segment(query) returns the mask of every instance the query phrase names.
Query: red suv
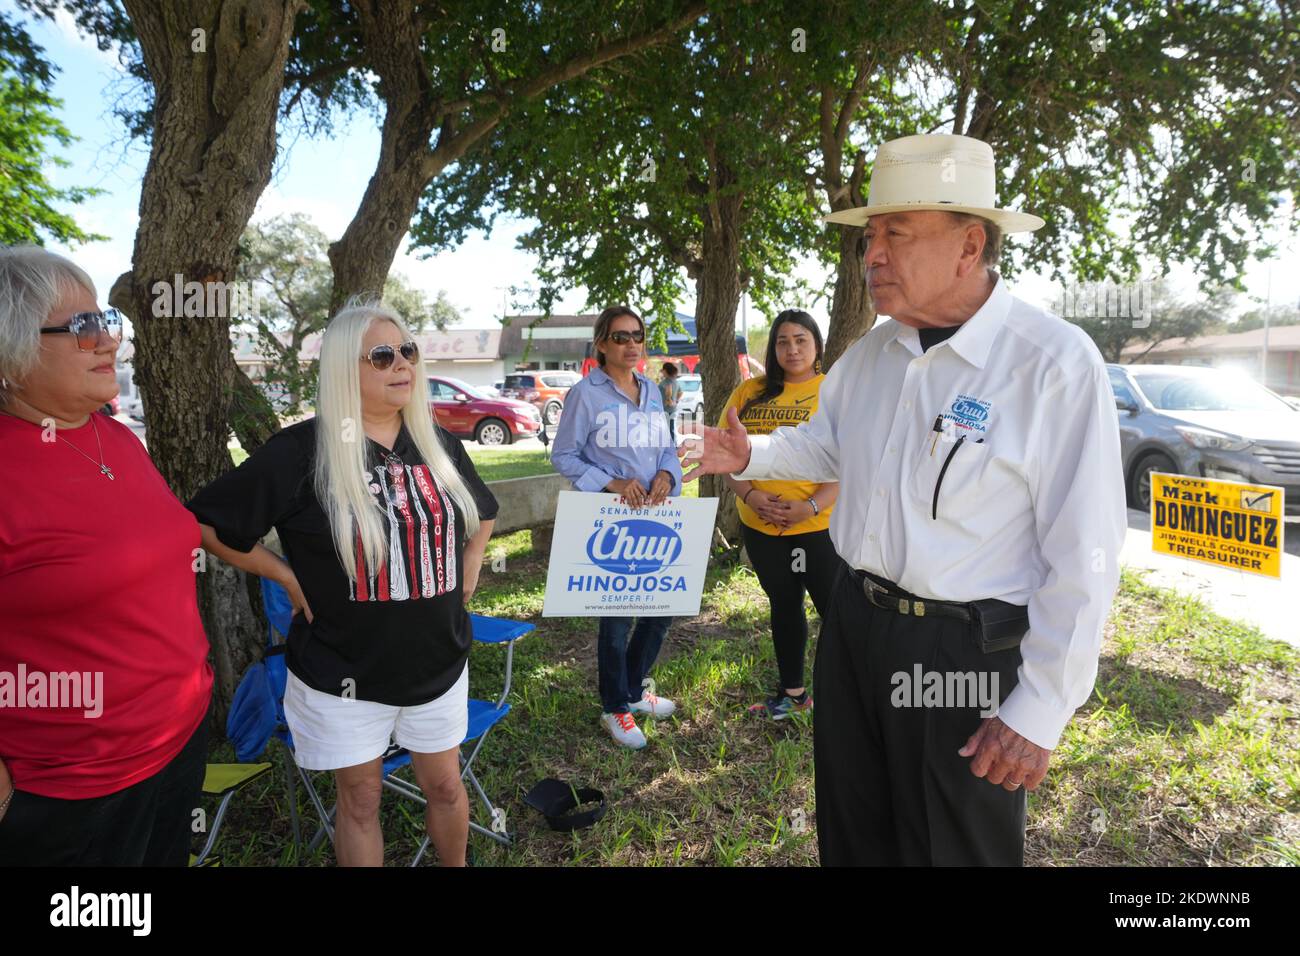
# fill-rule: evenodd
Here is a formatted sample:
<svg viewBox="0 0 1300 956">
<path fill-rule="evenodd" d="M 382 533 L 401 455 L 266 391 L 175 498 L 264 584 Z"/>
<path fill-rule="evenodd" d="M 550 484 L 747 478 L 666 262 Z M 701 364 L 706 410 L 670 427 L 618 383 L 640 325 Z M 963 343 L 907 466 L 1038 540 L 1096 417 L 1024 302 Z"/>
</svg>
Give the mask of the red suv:
<svg viewBox="0 0 1300 956">
<path fill-rule="evenodd" d="M 506 398 L 489 398 L 470 385 L 458 379 L 442 376 L 429 376 L 428 381 L 430 392 L 430 407 L 439 425 L 459 438 L 466 439 L 470 438 L 484 445 L 504 445 L 512 443 L 515 439 L 536 437 L 543 427 L 538 409 L 531 404 Z"/>
<path fill-rule="evenodd" d="M 552 370 L 511 373 L 505 377 L 501 395 L 533 404 L 539 409 L 546 424 L 551 427 L 558 423 L 568 390 L 581 379 L 581 375 L 575 371 Z"/>
</svg>

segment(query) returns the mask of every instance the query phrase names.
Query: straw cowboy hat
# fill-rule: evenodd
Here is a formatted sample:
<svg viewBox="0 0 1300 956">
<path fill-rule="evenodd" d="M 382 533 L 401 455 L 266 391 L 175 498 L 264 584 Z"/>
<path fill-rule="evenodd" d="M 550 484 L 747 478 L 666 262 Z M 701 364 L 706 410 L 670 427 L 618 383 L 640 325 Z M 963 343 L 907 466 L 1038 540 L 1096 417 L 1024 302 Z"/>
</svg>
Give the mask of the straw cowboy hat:
<svg viewBox="0 0 1300 956">
<path fill-rule="evenodd" d="M 985 142 L 966 136 L 933 134 L 909 136 L 887 142 L 880 147 L 874 161 L 867 206 L 832 213 L 824 218 L 824 222 L 860 226 L 865 225 L 869 217 L 890 213 L 929 210 L 966 213 L 989 219 L 1005 233 L 1035 231 L 1046 223 L 1036 215 L 996 207 L 994 158 L 992 148 Z"/>
</svg>

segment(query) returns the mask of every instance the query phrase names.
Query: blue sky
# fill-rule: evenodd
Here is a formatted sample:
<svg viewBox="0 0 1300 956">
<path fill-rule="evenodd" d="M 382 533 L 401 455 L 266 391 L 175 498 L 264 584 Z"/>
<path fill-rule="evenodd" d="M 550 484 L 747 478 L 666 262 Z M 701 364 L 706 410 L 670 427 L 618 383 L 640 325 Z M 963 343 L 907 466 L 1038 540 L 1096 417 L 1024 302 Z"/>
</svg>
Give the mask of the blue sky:
<svg viewBox="0 0 1300 956">
<path fill-rule="evenodd" d="M 64 101 L 59 117 L 80 141 L 57 152 L 71 163 L 67 168 L 49 167 L 50 178 L 60 186 L 98 186 L 104 194 L 67 209 L 86 230 L 110 236 L 110 240 L 64 250 L 86 269 L 99 286 L 101 303 L 115 278 L 128 269 L 138 218 L 139 189 L 149 152 L 141 142 L 130 142 L 110 110 L 126 88 L 114 56 L 98 51 L 93 43 L 77 36 L 72 20 L 64 15 L 55 24 L 27 19 L 29 30 L 59 71 L 53 93 Z M 306 213 L 332 238 L 340 235 L 356 210 L 372 171 L 379 144 L 378 130 L 370 116 L 359 115 L 328 139 L 282 139 L 273 176 L 256 209 L 255 221 L 292 212 Z M 525 222 L 499 220 L 491 236 L 476 232 L 459 249 L 425 260 L 407 254 L 404 247 L 393 267 L 431 295 L 443 289 L 462 315 L 462 326 L 494 328 L 502 312 L 503 286 L 533 283 L 534 257 L 515 248 L 515 239 L 528 228 Z M 1271 296 L 1273 304 L 1300 304 L 1300 241 L 1291 238 L 1271 264 Z M 1015 280 L 1012 290 L 1029 301 L 1043 305 L 1057 296 L 1058 287 L 1046 275 L 1024 275 Z M 1262 302 L 1270 289 L 1270 264 L 1253 263 L 1247 272 L 1248 294 Z M 822 283 L 824 267 L 809 259 L 796 272 L 814 286 Z M 557 304 L 556 312 L 581 311 L 585 296 L 580 289 Z M 825 329 L 827 304 L 789 302 L 812 312 Z M 1174 275 L 1190 291 L 1195 282 L 1191 269 L 1182 269 Z M 693 314 L 695 304 L 687 299 L 679 308 Z M 12 0 L 0 0 L 7 13 L 14 10 Z"/>
</svg>

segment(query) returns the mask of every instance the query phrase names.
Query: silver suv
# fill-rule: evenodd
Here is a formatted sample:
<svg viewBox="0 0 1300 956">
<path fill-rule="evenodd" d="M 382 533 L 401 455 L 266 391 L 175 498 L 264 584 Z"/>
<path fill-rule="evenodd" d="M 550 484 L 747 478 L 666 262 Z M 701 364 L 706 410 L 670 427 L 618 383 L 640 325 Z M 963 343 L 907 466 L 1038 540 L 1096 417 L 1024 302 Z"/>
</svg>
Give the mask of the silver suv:
<svg viewBox="0 0 1300 956">
<path fill-rule="evenodd" d="M 1284 487 L 1286 516 L 1300 516 L 1300 411 L 1279 396 L 1238 372 L 1202 366 L 1140 365 L 1107 365 L 1116 405 L 1124 471 L 1130 502 L 1135 508 L 1150 508 L 1150 472 L 1155 471 Z"/>
</svg>

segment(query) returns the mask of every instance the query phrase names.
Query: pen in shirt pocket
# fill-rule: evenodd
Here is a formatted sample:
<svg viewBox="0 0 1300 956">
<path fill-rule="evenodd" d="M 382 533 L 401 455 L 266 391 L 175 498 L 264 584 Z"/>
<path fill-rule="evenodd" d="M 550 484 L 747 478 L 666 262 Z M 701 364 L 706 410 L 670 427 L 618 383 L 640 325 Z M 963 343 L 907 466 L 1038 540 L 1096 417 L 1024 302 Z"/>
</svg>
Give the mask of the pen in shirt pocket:
<svg viewBox="0 0 1300 956">
<path fill-rule="evenodd" d="M 944 461 L 935 483 L 932 502 L 932 519 L 937 519 L 937 512 L 940 488 L 951 463 L 961 446 L 967 439 L 967 435 L 961 435 L 957 439 Z M 984 436 L 971 440 L 970 444 L 984 444 Z"/>
</svg>

